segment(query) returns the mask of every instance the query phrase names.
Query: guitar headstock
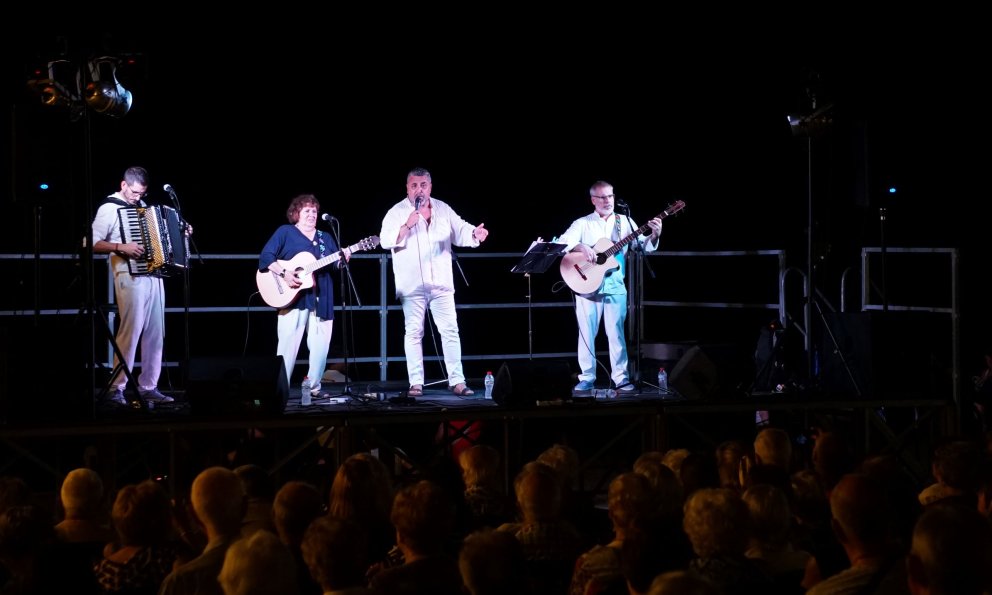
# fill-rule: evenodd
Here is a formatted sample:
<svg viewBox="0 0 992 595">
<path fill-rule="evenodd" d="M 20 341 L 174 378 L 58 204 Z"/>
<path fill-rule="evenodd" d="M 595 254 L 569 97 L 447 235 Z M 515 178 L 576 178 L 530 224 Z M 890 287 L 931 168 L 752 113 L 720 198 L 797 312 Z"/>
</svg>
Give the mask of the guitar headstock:
<svg viewBox="0 0 992 595">
<path fill-rule="evenodd" d="M 369 250 L 376 248 L 380 243 L 380 238 L 377 236 L 370 236 L 361 240 L 355 244 L 355 249 L 362 251 Z"/>
<path fill-rule="evenodd" d="M 685 202 L 682 200 L 678 200 L 673 203 L 669 205 L 667 209 L 662 213 L 662 216 L 665 217 L 675 214 L 685 208 Z"/>
</svg>

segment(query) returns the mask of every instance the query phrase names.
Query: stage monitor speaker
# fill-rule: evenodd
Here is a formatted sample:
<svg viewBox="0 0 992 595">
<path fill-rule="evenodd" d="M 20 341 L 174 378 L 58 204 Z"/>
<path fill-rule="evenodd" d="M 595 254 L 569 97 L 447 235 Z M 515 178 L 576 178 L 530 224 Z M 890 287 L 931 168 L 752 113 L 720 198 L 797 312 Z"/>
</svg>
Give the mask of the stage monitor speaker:
<svg viewBox="0 0 992 595">
<path fill-rule="evenodd" d="M 712 344 L 703 346 L 696 345 L 688 349 L 669 374 L 669 385 L 681 396 L 690 400 L 708 400 L 733 397 L 738 393 L 745 369 L 740 358 L 739 350 L 731 345 Z"/>
<path fill-rule="evenodd" d="M 288 399 L 289 390 L 282 356 L 215 357 L 191 358 L 189 365 L 186 387 L 186 396 L 192 415 L 214 416 L 219 415 L 278 415 L 284 412 Z"/>
<path fill-rule="evenodd" d="M 492 398 L 501 405 L 514 406 L 533 406 L 539 401 L 563 400 L 571 398 L 574 381 L 569 364 L 566 360 L 551 359 L 550 360 L 505 361 L 496 372 Z"/>
</svg>

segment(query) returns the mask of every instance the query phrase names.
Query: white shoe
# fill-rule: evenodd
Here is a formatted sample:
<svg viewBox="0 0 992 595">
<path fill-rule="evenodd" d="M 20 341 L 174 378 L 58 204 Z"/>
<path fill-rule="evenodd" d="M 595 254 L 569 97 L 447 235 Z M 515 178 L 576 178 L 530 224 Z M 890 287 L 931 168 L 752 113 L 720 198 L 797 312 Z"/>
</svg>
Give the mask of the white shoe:
<svg viewBox="0 0 992 595">
<path fill-rule="evenodd" d="M 173 397 L 164 395 L 156 389 L 148 389 L 150 390 L 140 391 L 140 395 L 143 400 L 153 403 L 170 403 L 174 402 Z"/>
</svg>

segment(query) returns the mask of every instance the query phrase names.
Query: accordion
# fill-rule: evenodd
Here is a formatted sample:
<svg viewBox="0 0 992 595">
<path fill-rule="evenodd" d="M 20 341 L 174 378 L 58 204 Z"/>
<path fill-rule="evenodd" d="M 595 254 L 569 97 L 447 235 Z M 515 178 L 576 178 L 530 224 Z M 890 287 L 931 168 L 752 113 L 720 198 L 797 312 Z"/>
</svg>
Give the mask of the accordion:
<svg viewBox="0 0 992 595">
<path fill-rule="evenodd" d="M 189 259 L 189 249 L 188 238 L 185 233 L 185 223 L 179 216 L 177 210 L 164 206 L 149 206 L 145 207 L 123 207 L 117 211 L 123 239 L 126 243 L 137 243 L 145 249 L 141 257 L 127 259 L 128 269 L 131 275 L 150 275 L 164 277 L 180 273 L 188 267 Z"/>
</svg>

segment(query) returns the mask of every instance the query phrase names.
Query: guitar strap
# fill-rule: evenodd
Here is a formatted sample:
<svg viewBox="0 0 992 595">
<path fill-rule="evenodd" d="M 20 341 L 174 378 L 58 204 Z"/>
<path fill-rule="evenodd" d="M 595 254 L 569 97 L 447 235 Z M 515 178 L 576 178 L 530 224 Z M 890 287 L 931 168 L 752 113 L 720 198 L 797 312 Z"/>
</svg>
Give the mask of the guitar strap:
<svg viewBox="0 0 992 595">
<path fill-rule="evenodd" d="M 615 219 L 615 223 L 613 237 L 612 239 L 614 243 L 620 240 L 621 236 L 621 220 L 619 215 L 614 214 Z"/>
</svg>

